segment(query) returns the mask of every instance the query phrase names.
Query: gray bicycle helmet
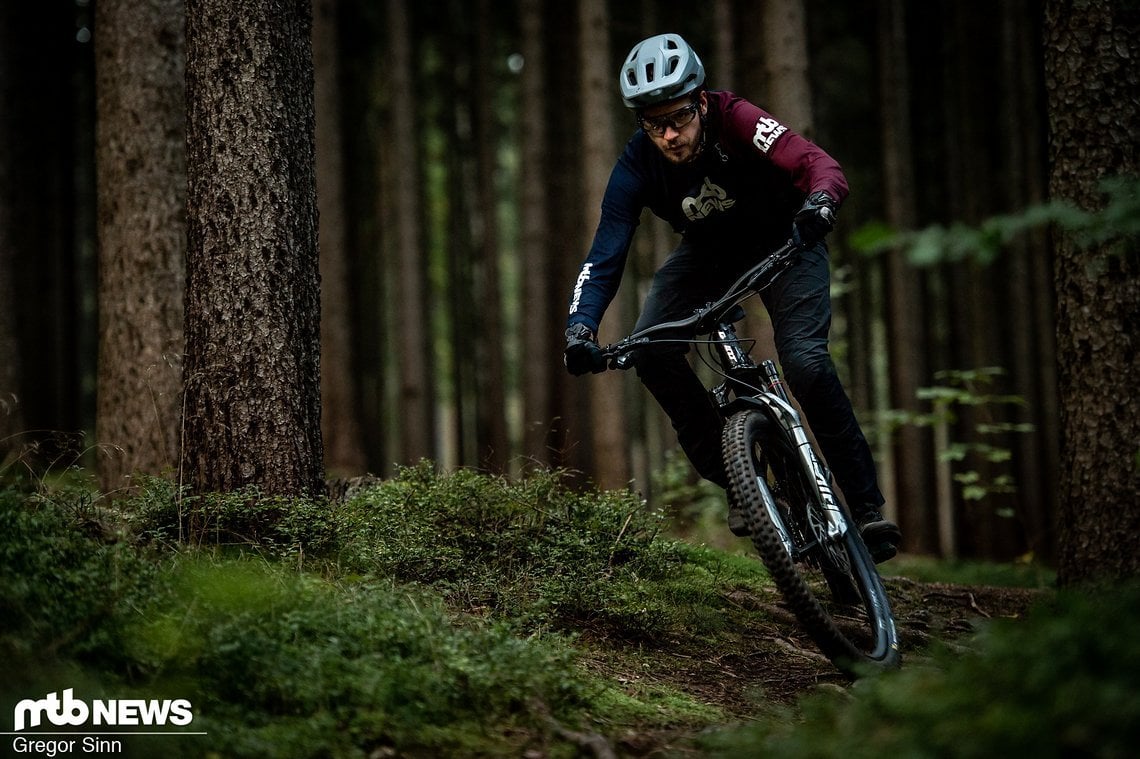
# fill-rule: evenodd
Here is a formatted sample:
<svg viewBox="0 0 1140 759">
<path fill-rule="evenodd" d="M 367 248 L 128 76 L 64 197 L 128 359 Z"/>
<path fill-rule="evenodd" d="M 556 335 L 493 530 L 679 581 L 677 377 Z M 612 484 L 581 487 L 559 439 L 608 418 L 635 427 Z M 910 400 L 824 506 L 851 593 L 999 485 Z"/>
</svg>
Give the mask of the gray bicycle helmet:
<svg viewBox="0 0 1140 759">
<path fill-rule="evenodd" d="M 704 83 L 705 75 L 704 67 L 695 51 L 679 35 L 666 33 L 648 38 L 634 46 L 623 65 L 619 78 L 621 95 L 626 106 L 633 109 L 639 109 L 675 99 L 694 91 Z"/>
</svg>

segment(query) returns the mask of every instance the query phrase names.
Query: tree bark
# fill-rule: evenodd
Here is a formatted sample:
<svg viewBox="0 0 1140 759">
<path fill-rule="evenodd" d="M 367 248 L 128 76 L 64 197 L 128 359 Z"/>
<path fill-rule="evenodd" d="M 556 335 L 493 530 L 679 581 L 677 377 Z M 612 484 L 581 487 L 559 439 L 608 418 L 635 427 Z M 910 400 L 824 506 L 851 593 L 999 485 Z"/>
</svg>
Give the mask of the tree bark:
<svg viewBox="0 0 1140 759">
<path fill-rule="evenodd" d="M 96 435 L 100 448 L 99 472 L 102 490 L 111 492 L 127 486 L 131 473 L 159 474 L 177 467 L 181 394 L 186 220 L 184 17 L 182 0 L 101 0 L 96 6 L 97 133 L 96 138 L 99 227 L 99 342 Z"/>
<path fill-rule="evenodd" d="M 1136 238 L 1089 244 L 1070 231 L 1057 229 L 1054 238 L 1059 380 L 1062 409 L 1062 458 L 1060 492 L 1060 562 L 1057 575 L 1061 584 L 1135 576 L 1140 570 L 1140 553 L 1135 550 L 1136 535 L 1140 533 L 1140 397 L 1123 384 L 1140 375 L 1140 354 L 1136 326 L 1140 321 L 1140 254 Z M 1047 0 L 1045 16 L 1045 59 L 1050 130 L 1051 196 L 1094 212 L 1104 206 L 1099 182 L 1112 175 L 1137 177 L 1140 167 L 1136 137 L 1140 112 L 1140 9 L 1135 3 L 1118 3 L 1111 0 Z"/>
<path fill-rule="evenodd" d="M 257 0 L 187 0 L 188 258 L 186 317 L 184 477 L 195 492 L 226 492 L 256 485 L 265 494 L 312 495 L 323 492 L 322 443 L 320 435 L 319 288 L 315 190 L 313 84 L 310 7 L 307 2 L 261 2 Z"/>
</svg>

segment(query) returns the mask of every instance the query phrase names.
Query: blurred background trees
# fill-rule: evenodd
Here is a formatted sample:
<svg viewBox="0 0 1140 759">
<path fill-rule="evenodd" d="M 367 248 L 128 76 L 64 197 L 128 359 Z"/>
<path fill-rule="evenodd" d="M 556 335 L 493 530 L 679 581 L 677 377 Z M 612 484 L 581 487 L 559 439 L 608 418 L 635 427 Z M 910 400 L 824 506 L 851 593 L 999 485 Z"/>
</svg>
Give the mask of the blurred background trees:
<svg viewBox="0 0 1140 759">
<path fill-rule="evenodd" d="M 832 240 L 837 321 L 832 334 L 837 362 L 874 444 L 887 495 L 913 551 L 994 558 L 1055 556 L 1060 429 L 1052 252 L 1043 226 L 1015 236 L 991 256 L 932 245 L 897 246 L 890 230 L 975 224 L 1041 203 L 1049 197 L 1042 3 L 1037 0 L 794 2 L 513 2 L 317 0 L 313 4 L 317 198 L 320 209 L 322 422 L 327 475 L 385 474 L 425 456 L 445 467 L 472 466 L 515 474 L 533 466 L 567 466 L 608 487 L 631 485 L 650 496 L 674 439 L 667 423 L 630 373 L 571 379 L 560 365 L 565 308 L 576 272 L 588 246 L 609 167 L 635 126 L 613 87 L 620 59 L 639 38 L 666 30 L 682 33 L 703 55 L 713 88 L 731 88 L 765 107 L 821 144 L 844 165 L 853 190 Z M 97 338 L 111 339 L 125 319 L 105 293 L 119 277 L 98 284 L 96 257 L 139 255 L 127 222 L 103 204 L 129 190 L 112 162 L 159 164 L 182 138 L 171 124 L 134 160 L 107 152 L 114 139 L 141 140 L 164 114 L 142 99 L 110 111 L 114 98 L 136 97 L 123 83 L 148 55 L 169 66 L 176 55 L 168 18 L 138 21 L 153 44 L 125 46 L 118 0 L 6 4 L 0 49 L 0 135 L 0 316 L 2 453 L 57 461 L 65 450 L 99 450 L 112 483 L 126 473 L 176 467 L 178 451 L 166 451 L 163 462 L 136 454 L 148 417 L 95 400 L 114 370 L 145 384 L 164 354 L 150 350 L 168 328 L 154 315 L 136 345 L 98 360 Z M 655 265 L 673 246 L 672 232 L 646 216 L 618 299 L 606 317 L 603 340 L 628 332 Z M 155 213 L 129 223 L 173 246 L 178 220 Z M 97 447 L 54 435 L 98 431 Z M 765 319 L 756 313 L 748 328 L 764 345 Z M 172 439 L 167 422 L 146 434 Z M 153 190 L 176 203 L 178 187 Z M 134 265 L 165 261 L 157 251 Z"/>
</svg>

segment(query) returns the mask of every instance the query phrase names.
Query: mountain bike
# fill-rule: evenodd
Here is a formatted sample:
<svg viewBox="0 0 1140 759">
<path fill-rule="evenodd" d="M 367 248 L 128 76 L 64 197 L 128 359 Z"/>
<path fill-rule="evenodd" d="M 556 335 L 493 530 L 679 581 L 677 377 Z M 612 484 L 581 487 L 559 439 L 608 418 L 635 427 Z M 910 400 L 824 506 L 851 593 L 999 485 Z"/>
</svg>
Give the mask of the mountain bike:
<svg viewBox="0 0 1140 759">
<path fill-rule="evenodd" d="M 690 343 L 723 380 L 709 391 L 725 421 L 721 449 L 729 483 L 729 502 L 743 512 L 754 545 L 788 606 L 821 651 L 840 669 L 855 676 L 869 669 L 897 667 L 900 661 L 898 633 L 884 584 L 855 524 L 832 485 L 832 479 L 790 399 L 774 361 L 767 359 L 757 364 L 750 354 L 751 342 L 738 336 L 734 324 L 746 316 L 740 302 L 762 291 L 798 260 L 801 248 L 791 240 L 741 276 L 722 297 L 684 319 L 652 325 L 602 349 L 610 369 L 627 369 L 635 365 L 637 351 L 653 344 Z"/>
</svg>

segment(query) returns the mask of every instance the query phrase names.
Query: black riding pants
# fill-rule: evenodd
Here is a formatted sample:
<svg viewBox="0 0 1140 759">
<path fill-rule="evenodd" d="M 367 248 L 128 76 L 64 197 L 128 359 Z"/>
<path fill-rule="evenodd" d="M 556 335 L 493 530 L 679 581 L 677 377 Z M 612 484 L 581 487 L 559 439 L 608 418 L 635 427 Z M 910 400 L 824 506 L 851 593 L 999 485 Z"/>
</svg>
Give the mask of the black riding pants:
<svg viewBox="0 0 1140 759">
<path fill-rule="evenodd" d="M 819 244 L 803 253 L 798 261 L 760 295 L 772 321 L 777 352 L 786 383 L 803 410 L 827 462 L 854 512 L 858 513 L 866 507 L 879 508 L 883 503 L 870 450 L 828 351 L 828 334 L 831 326 L 830 275 L 826 246 Z M 724 487 L 728 485 L 721 456 L 722 418 L 686 358 L 687 344 L 642 349 L 637 358 L 637 374 L 671 420 L 680 445 L 700 475 Z M 635 330 L 663 321 L 682 318 L 720 296 L 745 271 L 757 261 L 752 257 L 724 258 L 719 250 L 715 256 L 684 241 L 655 274 Z"/>
</svg>

